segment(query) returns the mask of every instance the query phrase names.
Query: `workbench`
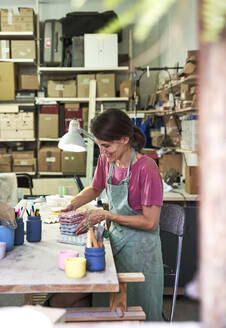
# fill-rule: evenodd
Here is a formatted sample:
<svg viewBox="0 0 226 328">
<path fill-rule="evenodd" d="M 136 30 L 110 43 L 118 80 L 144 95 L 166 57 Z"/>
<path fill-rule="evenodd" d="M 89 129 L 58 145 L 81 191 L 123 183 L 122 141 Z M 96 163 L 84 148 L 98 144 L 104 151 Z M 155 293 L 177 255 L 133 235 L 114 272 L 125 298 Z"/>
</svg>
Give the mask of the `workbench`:
<svg viewBox="0 0 226 328">
<path fill-rule="evenodd" d="M 85 246 L 79 246 L 70 244 L 66 244 L 57 242 L 60 232 L 59 227 L 59 223 L 50 224 L 42 223 L 42 240 L 39 242 L 27 242 L 25 237 L 25 241 L 23 245 L 15 246 L 13 250 L 7 253 L 7 256 L 1 260 L 0 281 L 0 293 L 22 293 L 26 294 L 39 293 L 52 293 L 56 292 L 61 293 L 91 293 L 95 292 L 99 293 L 106 292 L 110 293 L 110 307 L 101 309 L 97 308 L 77 308 L 80 310 L 68 309 L 66 316 L 66 321 L 87 321 L 92 320 L 96 321 L 109 320 L 145 320 L 145 315 L 141 307 L 127 307 L 126 300 L 126 286 L 127 282 L 144 281 L 144 275 L 139 273 L 123 274 L 124 273 L 117 274 L 109 240 L 105 240 L 105 251 L 106 267 L 104 271 L 98 272 L 87 272 L 85 277 L 77 279 L 68 278 L 63 270 L 58 269 L 57 260 L 59 250 L 73 249 L 79 253 L 79 256 L 84 256 L 84 252 Z"/>
</svg>

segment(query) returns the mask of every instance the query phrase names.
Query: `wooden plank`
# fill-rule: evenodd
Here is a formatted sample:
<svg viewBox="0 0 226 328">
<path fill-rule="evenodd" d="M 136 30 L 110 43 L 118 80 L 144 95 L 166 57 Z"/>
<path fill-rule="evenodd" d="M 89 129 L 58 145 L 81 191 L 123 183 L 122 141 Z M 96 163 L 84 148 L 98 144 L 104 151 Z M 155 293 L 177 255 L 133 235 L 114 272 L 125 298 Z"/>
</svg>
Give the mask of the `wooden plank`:
<svg viewBox="0 0 226 328">
<path fill-rule="evenodd" d="M 126 273 L 118 273 L 118 276 L 119 282 L 141 282 L 145 281 L 145 277 L 144 277 L 143 273 L 139 272 L 130 272 Z"/>
<path fill-rule="evenodd" d="M 109 308 L 74 308 L 73 311 L 71 309 L 67 310 L 67 312 L 64 317 L 65 322 L 94 321 L 118 321 L 133 320 L 137 320 L 141 321 L 145 320 L 146 316 L 141 307 L 139 306 L 135 306 L 137 307 L 128 307 L 126 313 L 125 311 L 123 317 L 119 316 L 118 316 L 117 312 L 111 312 Z"/>
</svg>

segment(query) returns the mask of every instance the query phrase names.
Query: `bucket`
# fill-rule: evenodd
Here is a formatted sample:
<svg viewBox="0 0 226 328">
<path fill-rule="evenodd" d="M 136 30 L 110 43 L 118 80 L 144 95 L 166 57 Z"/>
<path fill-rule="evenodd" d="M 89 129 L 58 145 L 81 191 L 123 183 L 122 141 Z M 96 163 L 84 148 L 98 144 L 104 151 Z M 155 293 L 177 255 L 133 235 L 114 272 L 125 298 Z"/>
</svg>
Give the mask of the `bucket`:
<svg viewBox="0 0 226 328">
<path fill-rule="evenodd" d="M 105 270 L 105 264 L 106 266 L 105 259 L 105 250 L 104 246 L 101 248 L 85 248 L 85 256 L 87 263 L 87 270 L 91 272 L 101 271 Z"/>
<path fill-rule="evenodd" d="M 10 228 L 3 225 L 0 225 L 0 241 L 2 242 L 6 242 L 6 251 L 9 251 L 13 249 L 14 245 L 14 240 L 15 230 Z"/>
</svg>

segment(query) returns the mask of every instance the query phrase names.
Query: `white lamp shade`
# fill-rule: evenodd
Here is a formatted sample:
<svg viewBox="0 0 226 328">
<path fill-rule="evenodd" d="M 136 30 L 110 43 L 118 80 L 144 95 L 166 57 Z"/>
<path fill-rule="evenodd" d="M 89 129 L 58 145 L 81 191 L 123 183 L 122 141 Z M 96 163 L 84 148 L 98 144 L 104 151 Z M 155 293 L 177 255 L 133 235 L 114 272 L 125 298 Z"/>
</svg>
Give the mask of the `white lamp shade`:
<svg viewBox="0 0 226 328">
<path fill-rule="evenodd" d="M 66 151 L 77 152 L 81 152 L 86 151 L 86 145 L 82 137 L 79 132 L 79 124 L 77 121 L 73 120 L 70 123 L 69 127 L 69 131 L 61 138 L 58 144 L 58 147 L 63 150 Z"/>
</svg>

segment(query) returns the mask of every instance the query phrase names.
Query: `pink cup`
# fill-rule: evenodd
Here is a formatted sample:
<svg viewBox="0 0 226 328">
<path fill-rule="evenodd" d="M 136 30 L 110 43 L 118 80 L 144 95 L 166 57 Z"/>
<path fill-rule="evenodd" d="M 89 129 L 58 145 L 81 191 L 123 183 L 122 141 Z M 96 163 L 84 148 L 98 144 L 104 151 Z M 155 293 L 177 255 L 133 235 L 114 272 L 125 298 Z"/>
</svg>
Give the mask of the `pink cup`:
<svg viewBox="0 0 226 328">
<path fill-rule="evenodd" d="M 63 250 L 58 253 L 58 268 L 62 270 L 66 269 L 65 268 L 65 261 L 67 258 L 74 257 L 78 257 L 79 255 L 79 253 L 73 250 Z"/>
<path fill-rule="evenodd" d="M 6 242 L 0 242 L 0 259 L 4 258 L 6 253 Z"/>
</svg>

